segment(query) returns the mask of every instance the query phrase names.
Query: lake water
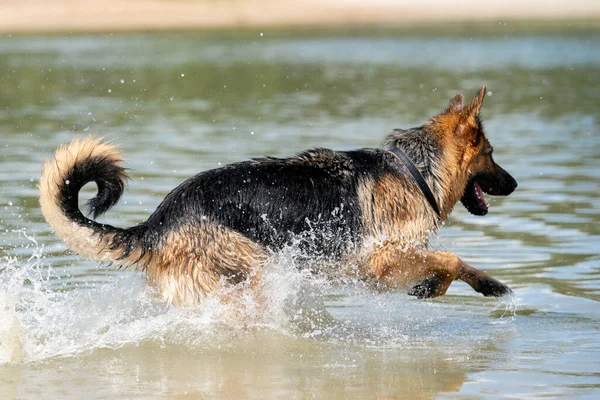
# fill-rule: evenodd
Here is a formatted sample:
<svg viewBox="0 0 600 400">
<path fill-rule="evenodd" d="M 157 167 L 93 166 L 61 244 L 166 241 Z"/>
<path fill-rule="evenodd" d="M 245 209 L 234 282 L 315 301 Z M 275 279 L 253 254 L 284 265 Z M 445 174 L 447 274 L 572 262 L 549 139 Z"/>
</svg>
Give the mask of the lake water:
<svg viewBox="0 0 600 400">
<path fill-rule="evenodd" d="M 191 33 L 82 36 L 0 37 L 0 398 L 313 398 L 530 398 L 537 397 L 600 398 L 600 37 L 599 33 L 524 35 L 308 35 L 301 36 L 251 33 L 224 37 Z M 338 285 L 301 272 L 285 253 L 265 272 L 266 310 L 255 310 L 250 301 L 242 315 L 213 297 L 191 308 L 167 307 L 145 283 L 143 274 L 98 266 L 67 251 L 41 217 L 36 186 L 44 159 L 76 133 L 95 133 L 114 140 L 123 150 L 132 179 L 120 204 L 108 213 L 104 221 L 123 227 L 142 222 L 174 186 L 191 175 L 223 164 L 262 155 L 288 156 L 310 147 L 345 149 L 377 146 L 392 128 L 418 125 L 442 109 L 456 91 L 472 97 L 483 83 L 489 88 L 482 112 L 487 134 L 495 149 L 495 159 L 519 181 L 519 188 L 508 198 L 490 198 L 490 213 L 484 217 L 471 216 L 460 203 L 433 242 L 435 248 L 449 250 L 511 285 L 515 298 L 500 301 L 481 297 L 462 282 L 454 283 L 446 296 L 426 302 L 401 293 L 379 294 L 352 283 Z"/>
</svg>

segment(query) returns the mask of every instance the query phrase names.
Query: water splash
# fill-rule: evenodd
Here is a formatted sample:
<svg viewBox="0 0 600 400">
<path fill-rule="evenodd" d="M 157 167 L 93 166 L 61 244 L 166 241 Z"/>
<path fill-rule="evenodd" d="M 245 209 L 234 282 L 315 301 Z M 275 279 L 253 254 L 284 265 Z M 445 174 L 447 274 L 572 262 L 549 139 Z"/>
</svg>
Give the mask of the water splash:
<svg viewBox="0 0 600 400">
<path fill-rule="evenodd" d="M 262 271 L 260 291 L 250 288 L 250 282 L 234 286 L 224 283 L 197 307 L 170 307 L 162 302 L 153 288 L 147 284 L 143 274 L 123 270 L 106 281 L 86 281 L 85 285 L 64 285 L 66 280 L 58 268 L 53 268 L 54 255 L 44 256 L 44 247 L 22 230 L 16 233 L 28 243 L 0 259 L 0 363 L 36 362 L 56 357 L 64 357 L 87 353 L 104 348 L 112 349 L 151 342 L 163 346 L 174 344 L 199 349 L 223 345 L 230 339 L 263 334 L 265 330 L 296 338 L 354 345 L 384 347 L 426 346 L 433 340 L 440 341 L 449 330 L 455 334 L 471 329 L 458 309 L 458 318 L 448 320 L 448 311 L 457 313 L 454 307 L 446 307 L 443 302 L 418 301 L 401 294 L 381 294 L 366 288 L 362 282 L 350 277 L 340 282 L 309 271 L 300 264 L 307 262 L 296 246 L 290 246 L 272 257 Z"/>
<path fill-rule="evenodd" d="M 152 287 L 148 286 L 142 273 L 123 271 L 106 282 L 98 282 L 73 288 L 56 284 L 64 278 L 51 266 L 52 257 L 45 257 L 41 246 L 23 231 L 15 231 L 17 235 L 25 238 L 30 244 L 18 248 L 20 255 L 8 255 L 0 258 L 0 363 L 34 362 L 54 357 L 69 356 L 93 351 L 100 348 L 118 348 L 128 344 L 139 344 L 145 341 L 180 344 L 197 347 L 212 343 L 226 332 L 245 332 L 258 329 L 272 329 L 287 334 L 295 316 L 289 310 L 300 305 L 307 308 L 309 301 L 299 299 L 320 284 L 321 280 L 311 278 L 310 274 L 287 264 L 290 259 L 284 256 L 265 268 L 261 297 L 245 285 L 231 286 L 224 284 L 199 306 L 176 308 L 162 303 Z M 27 249 L 30 255 L 23 256 Z"/>
<path fill-rule="evenodd" d="M 20 322 L 16 314 L 15 306 L 18 300 L 15 294 L 4 290 L 0 290 L 0 364 L 7 362 L 13 363 L 22 361 L 22 346 L 20 334 Z"/>
</svg>

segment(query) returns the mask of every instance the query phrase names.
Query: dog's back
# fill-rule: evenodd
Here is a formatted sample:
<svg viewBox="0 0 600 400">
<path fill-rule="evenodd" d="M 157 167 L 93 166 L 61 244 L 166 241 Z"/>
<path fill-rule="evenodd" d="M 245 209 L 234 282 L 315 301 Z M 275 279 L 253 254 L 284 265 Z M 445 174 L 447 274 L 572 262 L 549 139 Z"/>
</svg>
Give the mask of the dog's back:
<svg viewBox="0 0 600 400">
<path fill-rule="evenodd" d="M 403 174 L 398 165 L 388 161 L 393 157 L 387 152 L 375 149 L 340 152 L 324 149 L 314 149 L 290 158 L 264 158 L 232 164 L 221 168 L 203 172 L 187 180 L 169 194 L 145 224 L 159 235 L 186 225 L 208 221 L 231 229 L 268 248 L 276 250 L 296 240 L 302 240 L 302 235 L 309 234 L 313 250 L 326 254 L 339 254 L 347 244 L 355 244 L 363 238 L 363 212 L 361 208 L 360 189 L 365 186 L 367 181 L 376 181 L 381 174 Z"/>
</svg>

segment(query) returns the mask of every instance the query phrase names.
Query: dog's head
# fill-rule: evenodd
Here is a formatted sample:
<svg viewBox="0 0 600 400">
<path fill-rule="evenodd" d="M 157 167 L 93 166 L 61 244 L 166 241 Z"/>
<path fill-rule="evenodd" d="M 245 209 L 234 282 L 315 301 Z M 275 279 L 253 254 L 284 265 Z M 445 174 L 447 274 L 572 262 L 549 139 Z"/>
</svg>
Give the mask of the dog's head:
<svg viewBox="0 0 600 400">
<path fill-rule="evenodd" d="M 458 168 L 466 173 L 466 186 L 460 200 L 470 213 L 477 215 L 485 215 L 488 211 L 488 204 L 484 197 L 484 193 L 499 196 L 506 196 L 513 192 L 517 186 L 516 180 L 493 160 L 493 148 L 485 136 L 479 114 L 486 91 L 484 85 L 477 95 L 465 106 L 463 96 L 459 94 L 455 95 L 450 101 L 448 108 L 439 117 L 438 122 L 446 127 L 442 130 L 445 137 L 444 142 L 453 147 L 456 153 Z"/>
</svg>

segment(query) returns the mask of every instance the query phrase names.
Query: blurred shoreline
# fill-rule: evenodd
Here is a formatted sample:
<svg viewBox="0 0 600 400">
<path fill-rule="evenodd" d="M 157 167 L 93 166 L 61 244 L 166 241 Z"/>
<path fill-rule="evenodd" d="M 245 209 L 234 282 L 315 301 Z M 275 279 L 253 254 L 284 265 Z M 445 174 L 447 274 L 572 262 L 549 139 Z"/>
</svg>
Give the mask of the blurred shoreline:
<svg viewBox="0 0 600 400">
<path fill-rule="evenodd" d="M 455 1 L 433 0 L 414 1 L 396 0 L 324 0 L 318 1 L 262 0 L 49 0 L 42 2 L 38 0 L 0 0 L 0 33 L 10 34 L 25 33 L 65 33 L 86 32 L 93 33 L 158 31 L 255 29 L 302 30 L 310 32 L 312 28 L 339 30 L 358 28 L 367 28 L 371 30 L 398 30 L 409 31 L 413 28 L 444 32 L 441 26 L 453 25 L 460 30 L 467 31 L 479 27 L 486 31 L 503 32 L 553 29 L 565 31 L 600 31 L 600 1 L 586 0 L 561 1 L 469 0 Z"/>
</svg>

